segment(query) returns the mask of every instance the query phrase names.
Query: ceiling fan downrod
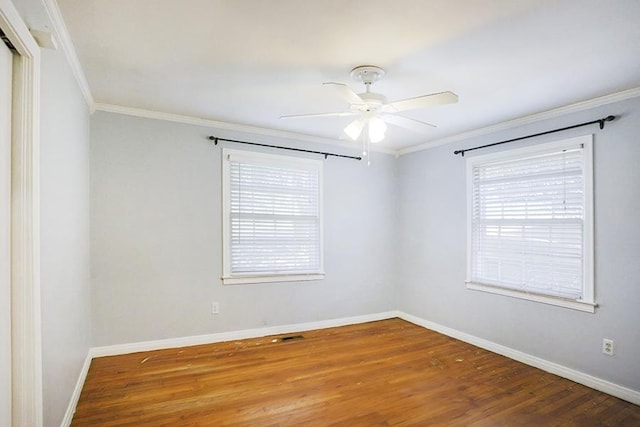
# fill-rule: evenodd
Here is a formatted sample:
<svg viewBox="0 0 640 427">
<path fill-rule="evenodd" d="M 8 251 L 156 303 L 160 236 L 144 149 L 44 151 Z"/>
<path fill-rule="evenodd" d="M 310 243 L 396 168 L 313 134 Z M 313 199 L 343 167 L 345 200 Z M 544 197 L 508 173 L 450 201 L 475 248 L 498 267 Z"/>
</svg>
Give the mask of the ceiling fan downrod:
<svg viewBox="0 0 640 427">
<path fill-rule="evenodd" d="M 365 86 L 366 93 L 370 93 L 370 89 L 372 84 L 377 81 L 383 78 L 386 74 L 385 70 L 380 67 L 371 65 L 364 65 L 355 67 L 351 70 L 350 74 L 353 79 L 364 84 Z"/>
</svg>

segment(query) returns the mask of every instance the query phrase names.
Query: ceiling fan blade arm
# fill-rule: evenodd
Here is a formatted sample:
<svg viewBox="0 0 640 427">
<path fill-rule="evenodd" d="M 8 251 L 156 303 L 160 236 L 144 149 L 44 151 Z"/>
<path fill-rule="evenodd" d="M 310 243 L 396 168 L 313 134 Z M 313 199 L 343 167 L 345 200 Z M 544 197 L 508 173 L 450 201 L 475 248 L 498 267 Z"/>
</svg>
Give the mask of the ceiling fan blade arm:
<svg viewBox="0 0 640 427">
<path fill-rule="evenodd" d="M 458 97 L 455 93 L 447 91 L 447 92 L 436 93 L 412 98 L 396 101 L 388 104 L 383 107 L 383 112 L 399 112 L 414 109 L 436 106 L 450 104 L 458 102 Z"/>
<path fill-rule="evenodd" d="M 393 125 L 407 129 L 417 133 L 428 133 L 431 129 L 436 128 L 436 125 L 397 115 L 391 114 L 385 114 L 380 116 L 384 120 L 389 123 Z"/>
<path fill-rule="evenodd" d="M 362 105 L 366 104 L 364 100 L 349 87 L 348 85 L 340 83 L 334 82 L 326 82 L 322 85 L 333 87 L 340 95 L 344 99 L 351 105 L 354 104 L 358 105 Z"/>
<path fill-rule="evenodd" d="M 280 116 L 280 119 L 296 119 L 304 118 L 327 117 L 332 117 L 353 116 L 358 114 L 354 112 L 328 112 L 326 113 L 316 113 L 306 114 L 286 115 Z"/>
</svg>

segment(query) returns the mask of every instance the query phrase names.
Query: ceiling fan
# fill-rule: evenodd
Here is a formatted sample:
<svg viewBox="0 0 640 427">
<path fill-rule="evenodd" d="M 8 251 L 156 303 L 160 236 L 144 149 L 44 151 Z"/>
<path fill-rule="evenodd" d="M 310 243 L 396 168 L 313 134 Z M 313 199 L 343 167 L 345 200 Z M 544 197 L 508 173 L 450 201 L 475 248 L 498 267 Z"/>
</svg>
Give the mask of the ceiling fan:
<svg viewBox="0 0 640 427">
<path fill-rule="evenodd" d="M 405 99 L 389 103 L 384 95 L 370 91 L 372 84 L 385 76 L 385 70 L 379 67 L 370 65 L 362 65 L 351 70 L 351 77 L 365 85 L 365 92 L 358 94 L 345 84 L 333 82 L 327 82 L 322 84 L 334 88 L 349 104 L 349 111 L 289 115 L 281 116 L 282 119 L 294 119 L 320 117 L 358 116 L 344 130 L 345 134 L 355 142 L 364 133 L 365 151 L 366 156 L 368 142 L 376 143 L 384 139 L 387 128 L 386 123 L 405 128 L 418 133 L 423 133 L 436 126 L 435 125 L 399 115 L 397 113 L 408 110 L 455 103 L 458 101 L 458 96 L 452 92 L 447 91 Z"/>
</svg>

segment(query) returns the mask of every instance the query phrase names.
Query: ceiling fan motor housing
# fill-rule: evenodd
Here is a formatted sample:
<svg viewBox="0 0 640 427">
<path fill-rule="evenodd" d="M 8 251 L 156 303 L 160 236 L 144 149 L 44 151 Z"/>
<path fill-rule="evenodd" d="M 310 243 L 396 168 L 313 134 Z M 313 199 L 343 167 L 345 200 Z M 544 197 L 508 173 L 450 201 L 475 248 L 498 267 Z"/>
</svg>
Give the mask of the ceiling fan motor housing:
<svg viewBox="0 0 640 427">
<path fill-rule="evenodd" d="M 372 92 L 366 92 L 364 93 L 358 94 L 363 101 L 365 101 L 365 104 L 351 104 L 351 111 L 368 112 L 375 112 L 381 109 L 387 101 L 386 97 L 380 94 Z"/>
</svg>

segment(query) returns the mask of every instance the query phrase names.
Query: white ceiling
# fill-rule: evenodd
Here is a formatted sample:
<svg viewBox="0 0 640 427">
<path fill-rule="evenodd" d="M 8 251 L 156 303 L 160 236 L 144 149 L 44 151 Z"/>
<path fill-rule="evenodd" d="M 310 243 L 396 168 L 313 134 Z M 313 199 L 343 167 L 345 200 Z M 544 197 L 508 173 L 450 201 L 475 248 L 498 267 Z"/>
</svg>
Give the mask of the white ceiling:
<svg viewBox="0 0 640 427">
<path fill-rule="evenodd" d="M 279 120 L 280 115 L 346 110 L 347 104 L 322 82 L 330 81 L 347 83 L 359 93 L 363 87 L 351 79 L 348 72 L 356 65 L 371 64 L 386 68 L 387 76 L 372 89 L 385 95 L 389 101 L 449 90 L 459 94 L 460 103 L 408 112 L 404 115 L 439 125 L 427 135 L 390 127 L 382 147 L 401 149 L 640 86 L 640 0 L 631 0 L 299 0 L 57 0 L 95 101 L 96 102 L 293 132 L 338 140 L 350 117 Z"/>
</svg>

